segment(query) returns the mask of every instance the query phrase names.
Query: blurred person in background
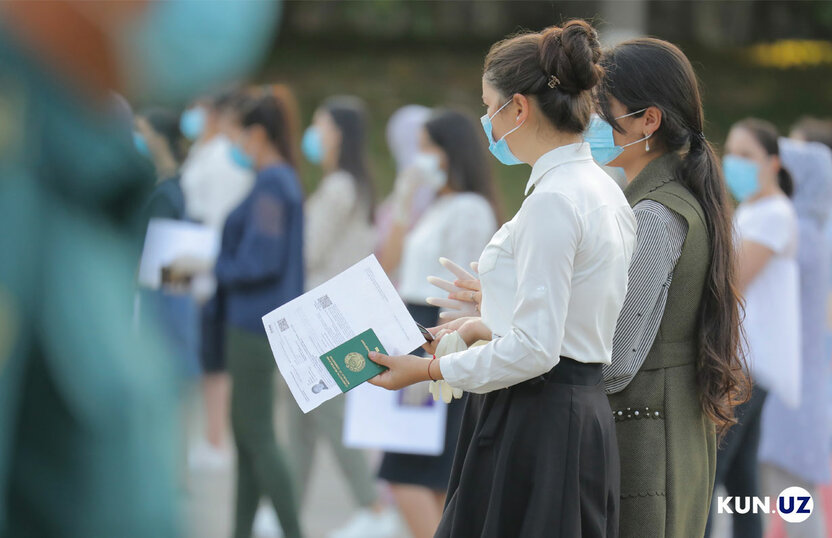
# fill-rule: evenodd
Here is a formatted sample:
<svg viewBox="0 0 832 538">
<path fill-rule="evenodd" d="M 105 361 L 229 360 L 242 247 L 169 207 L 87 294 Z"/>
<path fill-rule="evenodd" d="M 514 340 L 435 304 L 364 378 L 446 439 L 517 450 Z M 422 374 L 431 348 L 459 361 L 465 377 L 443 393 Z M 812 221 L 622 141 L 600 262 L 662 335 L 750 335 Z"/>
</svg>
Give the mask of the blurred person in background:
<svg viewBox="0 0 832 538">
<path fill-rule="evenodd" d="M 798 252 L 798 222 L 794 206 L 789 198 L 793 191 L 793 182 L 787 170 L 782 166 L 776 129 L 767 121 L 751 118 L 733 124 L 726 141 L 723 170 L 727 187 L 740 204 L 734 216 L 735 238 L 738 250 L 738 288 L 745 301 L 743 327 L 746 342 L 744 348 L 753 383 L 750 399 L 736 407 L 737 423 L 727 433 L 717 453 L 715 487 L 724 486 L 727 495 L 737 498 L 760 496 L 758 452 L 760 442 L 762 409 L 768 393 L 776 394 L 788 407 L 797 408 L 800 400 L 801 345 Z M 762 514 L 750 512 L 732 514 L 733 536 L 747 538 L 762 537 Z M 708 531 L 709 535 L 717 500 L 714 494 Z"/>
<path fill-rule="evenodd" d="M 800 141 L 813 142 L 820 142 L 832 150 L 832 120 L 807 116 L 800 119 L 790 130 L 790 138 Z M 828 427 L 830 434 L 830 447 L 832 447 L 832 378 L 827 385 L 828 400 L 827 404 L 830 423 Z M 827 320 L 826 333 L 826 350 L 827 356 L 832 356 L 832 314 Z M 824 237 L 828 247 L 832 253 L 832 219 L 827 219 L 824 231 Z M 827 304 L 832 305 L 832 263 L 830 263 L 830 270 L 827 274 L 830 294 Z"/>
<path fill-rule="evenodd" d="M 307 290 L 314 288 L 372 253 L 375 242 L 373 223 L 375 190 L 367 159 L 368 120 L 364 103 L 356 97 L 341 96 L 328 99 L 315 112 L 312 123 L 305 132 L 301 148 L 308 161 L 322 167 L 324 175 L 305 203 L 304 249 Z M 399 527 L 397 514 L 381 502 L 366 455 L 362 451 L 344 447 L 342 440 L 345 398 L 336 398 L 304 415 L 296 405 L 289 406 L 291 454 L 298 488 L 299 504 L 302 504 L 313 466 L 318 438 L 324 438 L 333 451 L 338 465 L 360 509 L 346 525 L 329 535 L 340 538 L 383 538 L 396 536 Z"/>
<path fill-rule="evenodd" d="M 139 153 L 152 161 L 158 180 L 145 208 L 145 215 L 148 220 L 155 218 L 178 220 L 185 219 L 185 202 L 180 183 L 179 170 L 183 157 L 183 138 L 179 128 L 179 115 L 170 110 L 157 107 L 145 110 L 135 118 L 135 144 Z M 173 347 L 176 357 L 180 363 L 176 366 L 190 379 L 199 374 L 199 307 L 191 294 L 188 281 L 163 279 L 163 288 L 159 290 L 142 289 L 140 295 L 140 319 L 145 320 L 147 316 L 155 317 Z"/>
<path fill-rule="evenodd" d="M 781 138 L 778 143 L 782 163 L 794 179 L 794 193 L 792 197 L 798 220 L 798 245 L 797 258 L 800 285 L 801 359 L 800 403 L 797 407 L 788 406 L 776 393 L 769 394 L 763 406 L 759 454 L 762 493 L 774 499 L 787 487 L 798 486 L 808 491 L 816 501 L 811 518 L 800 523 L 786 523 L 788 537 L 821 538 L 825 536 L 824 513 L 818 486 L 830 482 L 830 410 L 828 404 L 828 394 L 830 382 L 830 356 L 826 348 L 827 314 L 827 299 L 829 292 L 830 248 L 824 237 L 824 230 L 832 205 L 832 152 L 825 144 Z"/>
<path fill-rule="evenodd" d="M 789 138 L 799 141 L 814 142 L 821 143 L 832 149 L 832 120 L 806 116 L 799 119 L 792 127 L 790 131 Z"/>
<path fill-rule="evenodd" d="M 430 113 L 430 108 L 421 105 L 411 104 L 397 109 L 389 118 L 386 128 L 386 141 L 395 162 L 396 174 L 392 193 L 378 206 L 375 217 L 376 233 L 376 256 L 394 283 L 398 280 L 398 275 L 390 266 L 395 263 L 383 249 L 396 223 L 396 216 L 403 211 L 409 211 L 408 220 L 409 226 L 412 228 L 437 194 L 428 184 L 420 186 L 412 197 L 404 196 L 402 191 L 408 189 L 407 183 L 414 172 L 413 162 L 419 153 L 421 130 Z M 411 197 L 409 209 L 397 207 L 398 201 Z"/>
<path fill-rule="evenodd" d="M 393 203 L 396 210 L 394 226 L 383 248 L 386 259 L 396 261 L 389 269 L 397 270 L 400 277 L 398 290 L 415 320 L 427 328 L 438 324 L 439 308 L 426 303 L 426 298 L 435 292 L 427 280 L 427 276 L 444 274 L 445 270 L 438 260 L 443 256 L 463 264 L 477 259 L 498 225 L 495 186 L 477 125 L 467 114 L 455 110 L 441 109 L 432 113 L 419 131 L 420 149 L 412 164 L 415 169 Z M 465 401 L 455 401 L 447 405 L 444 451 L 437 456 L 385 452 L 379 471 L 379 477 L 389 482 L 399 507 L 414 538 L 433 536 L 441 518 Z M 421 188 L 431 188 L 435 197 L 413 228 L 408 231 L 413 197 Z M 402 389 L 408 391 L 420 391 L 426 398 L 430 398 L 424 384 Z"/>
<path fill-rule="evenodd" d="M 263 315 L 302 294 L 304 290 L 303 243 L 303 193 L 296 171 L 295 134 L 291 128 L 297 115 L 287 90 L 265 87 L 256 91 L 241 104 L 231 131 L 230 157 L 242 167 L 256 171 L 254 186 L 251 191 L 226 219 L 214 275 L 225 303 L 223 311 L 226 328 L 225 348 L 231 380 L 231 424 L 237 451 L 237 474 L 234 537 L 249 538 L 261 496 L 271 499 L 286 538 L 301 536 L 298 510 L 292 477 L 283 452 L 276 441 L 274 423 L 276 365 L 261 320 Z"/>
<path fill-rule="evenodd" d="M 200 99 L 182 113 L 180 123 L 181 133 L 194 142 L 182 167 L 182 187 L 185 199 L 185 213 L 189 219 L 202 223 L 221 235 L 227 216 L 249 193 L 255 180 L 253 171 L 242 167 L 231 159 L 231 142 L 227 134 L 234 114 L 234 107 L 246 98 L 243 90 L 226 90 L 213 96 Z M 226 443 L 229 399 L 229 382 L 223 350 L 224 342 L 224 331 L 221 320 L 224 303 L 221 294 L 217 294 L 211 279 L 200 279 L 196 283 L 207 283 L 199 293 L 204 304 L 201 314 L 202 335 L 200 349 L 200 357 L 203 369 L 202 386 L 204 410 L 204 434 L 191 449 L 189 459 L 191 466 L 219 469 L 230 465 L 231 455 Z"/>
</svg>

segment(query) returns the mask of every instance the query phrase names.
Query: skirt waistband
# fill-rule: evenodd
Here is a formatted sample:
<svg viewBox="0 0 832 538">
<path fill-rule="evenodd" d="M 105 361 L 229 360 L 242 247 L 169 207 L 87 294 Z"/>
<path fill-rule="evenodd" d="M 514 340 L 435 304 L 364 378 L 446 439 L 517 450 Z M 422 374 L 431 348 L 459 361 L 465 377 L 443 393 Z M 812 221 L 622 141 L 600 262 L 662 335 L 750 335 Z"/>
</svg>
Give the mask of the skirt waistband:
<svg viewBox="0 0 832 538">
<path fill-rule="evenodd" d="M 600 363 L 584 363 L 564 356 L 560 356 L 560 360 L 556 366 L 552 368 L 549 372 L 528 380 L 519 385 L 527 384 L 534 385 L 541 383 L 560 383 L 576 385 L 594 386 L 602 382 L 603 378 L 603 365 Z"/>
</svg>

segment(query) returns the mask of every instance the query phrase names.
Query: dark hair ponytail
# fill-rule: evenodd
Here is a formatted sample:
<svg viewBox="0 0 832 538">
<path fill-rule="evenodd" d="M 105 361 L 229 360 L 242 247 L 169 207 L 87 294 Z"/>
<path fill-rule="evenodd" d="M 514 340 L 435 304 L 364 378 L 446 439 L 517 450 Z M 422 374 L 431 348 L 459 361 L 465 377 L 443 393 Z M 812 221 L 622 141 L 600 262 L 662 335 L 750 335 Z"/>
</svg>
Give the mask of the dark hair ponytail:
<svg viewBox="0 0 832 538">
<path fill-rule="evenodd" d="M 771 123 L 765 120 L 754 118 L 747 118 L 734 124 L 734 127 L 747 130 L 755 139 L 765 151 L 767 155 L 779 157 L 779 135 L 775 126 Z M 787 169 L 781 164 L 778 173 L 778 183 L 780 188 L 787 196 L 791 198 L 794 192 L 794 181 Z"/>
<path fill-rule="evenodd" d="M 297 146 L 299 123 L 299 116 L 295 99 L 289 88 L 281 84 L 275 84 L 252 91 L 240 105 L 240 124 L 245 128 L 256 124 L 264 128 L 270 141 L 291 167 L 296 169 L 299 162 Z"/>
<path fill-rule="evenodd" d="M 596 86 L 603 76 L 603 71 L 598 64 L 601 54 L 600 45 L 596 31 L 585 21 L 578 19 L 567 22 L 562 28 L 555 26 L 549 27 L 538 33 L 525 33 L 499 41 L 492 46 L 485 60 L 483 77 L 507 99 L 518 93 L 536 98 L 543 113 L 558 130 L 571 133 L 581 133 L 586 129 L 593 107 L 591 89 Z"/>
<path fill-rule="evenodd" d="M 341 142 L 338 155 L 338 168 L 349 173 L 355 182 L 360 199 L 364 201 L 368 219 L 372 221 L 375 210 L 375 184 L 368 164 L 367 153 L 368 123 L 366 107 L 363 101 L 357 97 L 351 96 L 334 96 L 325 101 L 322 107 L 332 118 L 341 134 L 340 138 Z"/>
<path fill-rule="evenodd" d="M 662 114 L 660 127 L 654 132 L 650 143 L 660 151 L 681 152 L 687 148 L 677 172 L 677 180 L 690 191 L 702 207 L 711 248 L 710 265 L 699 313 L 699 351 L 697 363 L 697 382 L 703 411 L 716 425 L 721 436 L 736 422 L 732 407 L 748 398 L 750 383 L 746 373 L 746 362 L 741 350 L 741 301 L 736 287 L 735 256 L 732 232 L 732 207 L 716 153 L 703 134 L 704 118 L 696 75 L 690 63 L 680 49 L 668 42 L 650 38 L 640 38 L 620 44 L 604 55 L 601 64 L 607 72 L 598 93 L 600 114 L 618 130 L 622 130 L 610 113 L 609 98 L 614 97 L 631 112 L 652 106 L 659 108 Z"/>
</svg>

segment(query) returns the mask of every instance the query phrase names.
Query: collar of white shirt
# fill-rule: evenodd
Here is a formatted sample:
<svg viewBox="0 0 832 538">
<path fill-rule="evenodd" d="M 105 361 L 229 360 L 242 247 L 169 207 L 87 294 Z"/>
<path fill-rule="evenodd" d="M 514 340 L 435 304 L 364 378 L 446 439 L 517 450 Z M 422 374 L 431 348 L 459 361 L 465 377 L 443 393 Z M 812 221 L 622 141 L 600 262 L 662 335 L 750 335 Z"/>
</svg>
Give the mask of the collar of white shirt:
<svg viewBox="0 0 832 538">
<path fill-rule="evenodd" d="M 579 142 L 558 147 L 542 155 L 534 164 L 526 187 L 525 194 L 528 195 L 529 191 L 540 182 L 541 179 L 551 170 L 556 167 L 569 162 L 592 159 L 589 143 L 583 142 Z"/>
</svg>

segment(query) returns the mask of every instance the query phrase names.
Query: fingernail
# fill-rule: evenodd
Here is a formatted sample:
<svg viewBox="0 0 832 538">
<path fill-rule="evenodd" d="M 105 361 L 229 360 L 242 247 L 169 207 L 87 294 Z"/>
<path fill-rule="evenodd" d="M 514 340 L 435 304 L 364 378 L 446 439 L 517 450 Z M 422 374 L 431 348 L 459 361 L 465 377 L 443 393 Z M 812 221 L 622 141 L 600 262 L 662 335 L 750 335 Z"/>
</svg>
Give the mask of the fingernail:
<svg viewBox="0 0 832 538">
<path fill-rule="evenodd" d="M 377 355 L 377 353 L 373 351 L 372 350 L 369 354 L 369 358 L 375 358 Z"/>
</svg>

